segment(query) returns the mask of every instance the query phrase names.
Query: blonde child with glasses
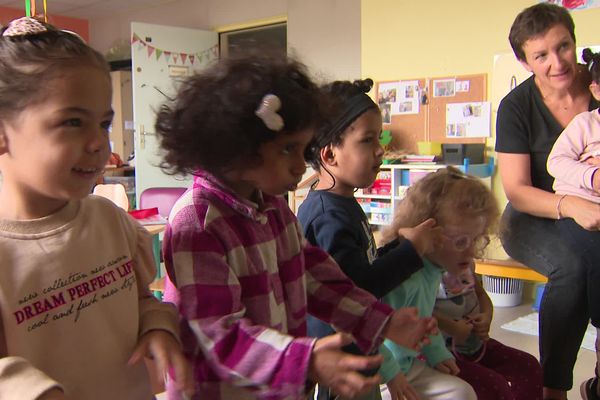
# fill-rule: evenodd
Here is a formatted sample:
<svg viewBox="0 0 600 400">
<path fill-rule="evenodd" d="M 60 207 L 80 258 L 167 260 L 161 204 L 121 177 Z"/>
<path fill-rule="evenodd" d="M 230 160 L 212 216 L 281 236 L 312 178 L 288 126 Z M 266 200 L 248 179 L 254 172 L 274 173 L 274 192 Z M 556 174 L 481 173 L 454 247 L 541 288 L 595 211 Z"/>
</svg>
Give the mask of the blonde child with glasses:
<svg viewBox="0 0 600 400">
<path fill-rule="evenodd" d="M 443 231 L 441 243 L 423 256 L 424 268 L 384 297 L 384 301 L 394 307 L 418 306 L 422 316 L 433 314 L 438 320 L 442 334 L 432 338 L 431 343 L 423 348 L 420 355 L 389 342 L 384 343 L 395 356 L 396 366 L 386 361 L 382 369 L 400 367 L 408 382 L 421 397 L 439 399 L 451 398 L 437 390 L 440 374 L 456 376 L 471 384 L 479 399 L 541 399 L 542 391 L 541 367 L 536 359 L 531 355 L 504 345 L 488 336 L 494 309 L 489 298 L 474 275 L 474 259 L 489 243 L 488 235 L 494 231 L 499 214 L 498 205 L 490 190 L 477 178 L 466 175 L 451 166 L 428 175 L 410 188 L 405 199 L 399 204 L 392 226 L 384 234 L 384 240 L 391 238 L 404 227 L 409 227 L 433 217 Z"/>
</svg>

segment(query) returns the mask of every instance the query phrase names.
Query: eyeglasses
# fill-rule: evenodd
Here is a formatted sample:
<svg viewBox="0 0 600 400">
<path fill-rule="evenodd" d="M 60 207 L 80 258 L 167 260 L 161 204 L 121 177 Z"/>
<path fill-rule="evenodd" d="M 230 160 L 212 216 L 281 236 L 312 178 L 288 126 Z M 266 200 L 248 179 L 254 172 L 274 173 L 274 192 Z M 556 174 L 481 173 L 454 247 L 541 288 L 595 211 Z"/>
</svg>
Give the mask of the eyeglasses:
<svg viewBox="0 0 600 400">
<path fill-rule="evenodd" d="M 450 236 L 445 236 L 448 241 L 452 244 L 453 250 L 461 252 L 473 247 L 476 253 L 480 252 L 484 250 L 490 242 L 489 236 L 485 235 L 480 235 L 474 238 L 470 236 L 465 234 L 466 235 Z"/>
</svg>

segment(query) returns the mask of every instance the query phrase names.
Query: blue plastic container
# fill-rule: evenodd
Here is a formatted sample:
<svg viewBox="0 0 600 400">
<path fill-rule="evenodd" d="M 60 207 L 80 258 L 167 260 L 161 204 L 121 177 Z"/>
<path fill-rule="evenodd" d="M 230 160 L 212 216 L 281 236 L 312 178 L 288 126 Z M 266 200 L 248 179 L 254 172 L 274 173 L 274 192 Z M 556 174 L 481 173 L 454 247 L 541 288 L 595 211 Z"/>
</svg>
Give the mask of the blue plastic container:
<svg viewBox="0 0 600 400">
<path fill-rule="evenodd" d="M 536 286 L 534 303 L 532 308 L 536 311 L 540 312 L 539 311 L 541 302 L 543 295 L 543 293 L 545 288 L 545 284 L 537 284 Z"/>
</svg>

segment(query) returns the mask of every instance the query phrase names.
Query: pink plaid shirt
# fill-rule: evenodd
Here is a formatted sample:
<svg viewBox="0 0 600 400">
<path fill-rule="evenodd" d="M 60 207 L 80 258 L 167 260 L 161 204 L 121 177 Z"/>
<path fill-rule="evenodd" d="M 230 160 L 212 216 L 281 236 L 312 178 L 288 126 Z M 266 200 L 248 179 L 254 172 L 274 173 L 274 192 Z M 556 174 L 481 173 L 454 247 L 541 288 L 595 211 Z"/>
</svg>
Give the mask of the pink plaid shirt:
<svg viewBox="0 0 600 400">
<path fill-rule="evenodd" d="M 192 361 L 197 389 L 195 398 L 204 400 L 235 399 L 305 399 L 309 361 L 315 339 L 306 337 L 306 314 L 310 313 L 353 335 L 357 343 L 365 352 L 381 344 L 380 334 L 392 311 L 388 306 L 380 303 L 370 294 L 356 287 L 343 273 L 326 252 L 307 243 L 301 233 L 296 219 L 283 198 L 264 195 L 260 206 L 235 195 L 210 174 L 201 171 L 195 178 L 192 188 L 174 206 L 164 238 L 165 263 L 171 283 L 167 281 L 167 297 L 176 302 L 183 318 L 182 339 L 187 356 Z M 171 386 L 168 393 L 171 399 L 179 398 Z"/>
</svg>

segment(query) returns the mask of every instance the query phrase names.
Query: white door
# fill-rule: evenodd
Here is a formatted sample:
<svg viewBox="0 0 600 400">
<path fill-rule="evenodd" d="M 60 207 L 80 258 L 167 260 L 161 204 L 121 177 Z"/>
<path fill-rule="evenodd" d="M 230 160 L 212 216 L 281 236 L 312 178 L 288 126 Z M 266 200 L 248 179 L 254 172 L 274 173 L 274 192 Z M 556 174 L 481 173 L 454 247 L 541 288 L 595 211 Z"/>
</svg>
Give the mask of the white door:
<svg viewBox="0 0 600 400">
<path fill-rule="evenodd" d="M 148 187 L 188 187 L 192 178 L 167 175 L 160 169 L 161 155 L 154 127 L 156 112 L 162 103 L 175 95 L 177 86 L 181 78 L 203 68 L 218 57 L 218 34 L 214 32 L 133 22 L 131 26 L 132 30 L 132 62 L 133 84 L 135 156 L 136 178 L 136 199 L 138 205 L 140 194 Z"/>
</svg>

